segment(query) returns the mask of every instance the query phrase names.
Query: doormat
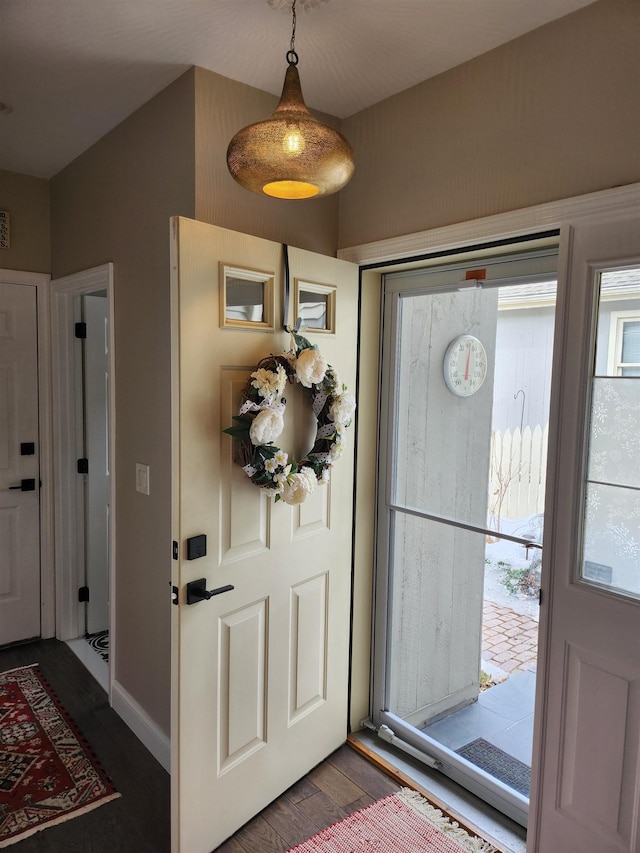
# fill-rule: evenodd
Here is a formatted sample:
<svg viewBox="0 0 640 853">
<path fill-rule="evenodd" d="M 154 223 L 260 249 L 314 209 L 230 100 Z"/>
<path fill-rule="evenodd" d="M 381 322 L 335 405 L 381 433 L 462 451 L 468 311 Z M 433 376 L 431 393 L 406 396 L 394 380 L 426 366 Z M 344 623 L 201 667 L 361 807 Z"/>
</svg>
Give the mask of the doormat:
<svg viewBox="0 0 640 853">
<path fill-rule="evenodd" d="M 529 796 L 530 788 L 531 768 L 526 764 L 515 758 L 482 738 L 478 738 L 455 751 L 460 755 L 504 783 L 525 796 Z"/>
<path fill-rule="evenodd" d="M 105 630 L 93 634 L 89 634 L 85 636 L 86 641 L 101 657 L 105 662 L 109 662 L 109 630 Z"/>
<path fill-rule="evenodd" d="M 404 787 L 400 792 L 386 797 L 351 815 L 288 851 L 288 853 L 377 853 L 497 853 L 496 848 L 488 842 L 468 832 L 437 809 L 418 793 Z"/>
<path fill-rule="evenodd" d="M 34 664 L 0 674 L 0 848 L 5 848 L 41 830 L 76 817 L 120 796 L 77 728 Z"/>
</svg>

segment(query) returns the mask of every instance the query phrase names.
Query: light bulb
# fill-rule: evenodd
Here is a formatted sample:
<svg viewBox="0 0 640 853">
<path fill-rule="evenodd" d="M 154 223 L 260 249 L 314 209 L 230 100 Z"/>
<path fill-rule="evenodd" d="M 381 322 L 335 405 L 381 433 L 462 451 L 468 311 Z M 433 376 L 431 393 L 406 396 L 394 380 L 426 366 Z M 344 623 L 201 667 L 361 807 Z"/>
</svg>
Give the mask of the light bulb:
<svg viewBox="0 0 640 853">
<path fill-rule="evenodd" d="M 302 153 L 306 147 L 306 143 L 304 137 L 297 126 L 292 128 L 288 128 L 283 140 L 283 148 L 286 154 L 296 155 Z"/>
</svg>

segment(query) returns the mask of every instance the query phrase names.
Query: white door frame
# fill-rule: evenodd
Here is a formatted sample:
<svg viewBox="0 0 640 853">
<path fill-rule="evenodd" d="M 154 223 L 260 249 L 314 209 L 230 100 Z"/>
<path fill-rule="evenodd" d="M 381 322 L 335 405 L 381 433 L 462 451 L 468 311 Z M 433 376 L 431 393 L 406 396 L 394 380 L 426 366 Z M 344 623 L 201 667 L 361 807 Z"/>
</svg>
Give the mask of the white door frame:
<svg viewBox="0 0 640 853">
<path fill-rule="evenodd" d="M 363 282 L 378 292 L 383 273 L 403 268 L 398 265 L 415 266 L 420 258 L 428 253 L 460 249 L 493 240 L 514 239 L 549 229 L 560 229 L 558 280 L 566 279 L 571 247 L 571 227 L 574 223 L 628 218 L 635 213 L 640 205 L 640 182 L 625 186 L 509 212 L 471 221 L 345 248 L 338 251 L 339 258 L 360 264 Z M 547 600 L 540 613 L 538 682 L 536 694 L 533 754 L 535 767 L 540 768 L 542 761 L 542 750 L 546 734 L 545 710 L 548 675 L 548 652 L 550 628 L 550 614 L 553 609 L 553 586 L 549 584 Z M 359 633 L 358 655 L 352 661 L 352 694 L 361 703 L 351 709 L 351 719 L 364 719 L 368 711 L 362 707 L 362 697 L 367 694 L 367 686 L 361 682 L 369 677 L 367 662 L 370 658 L 370 648 L 364 648 L 362 634 Z M 358 482 L 375 482 L 376 452 L 358 454 Z M 355 597 L 353 624 L 371 624 L 371 594 L 367 593 Z M 371 561 L 357 565 L 354 581 L 356 590 L 371 590 L 373 582 L 373 567 Z M 537 779 L 532 779 L 531 812 L 534 816 L 529 833 L 529 849 L 536 849 Z M 371 497 L 360 489 L 356 498 L 356 519 Z M 549 443 L 557 442 L 559 425 L 555 422 L 550 428 Z M 371 379 L 361 363 L 360 375 L 371 387 Z M 370 360 L 365 369 L 378 373 L 379 366 Z M 564 290 L 559 295 L 557 311 L 563 312 Z M 551 500 L 547 506 L 547 513 L 552 517 L 554 508 Z M 369 299 L 363 287 L 363 298 Z M 362 461 L 366 456 L 368 463 Z"/>
<path fill-rule="evenodd" d="M 74 309 L 76 298 L 84 294 L 107 290 L 109 328 L 109 457 L 111 464 L 110 503 L 111 507 L 109 580 L 110 614 L 110 662 L 115 658 L 115 473 L 113 469 L 115 445 L 115 366 L 113 264 L 104 265 L 51 281 L 52 375 L 55 466 L 56 538 L 55 553 L 58 570 L 56 578 L 56 636 L 61 640 L 75 639 L 83 629 L 82 606 L 78 601 L 78 589 L 84 584 L 83 561 L 78 544 L 78 530 L 82 530 L 83 502 L 76 467 L 77 455 L 77 402 L 80 391 L 77 385 L 75 324 L 77 317 Z M 109 686 L 111 691 L 114 668 L 110 666 Z"/>
<path fill-rule="evenodd" d="M 55 594 L 53 461 L 50 354 L 49 294 L 51 277 L 47 274 L 0 269 L 0 283 L 32 286 L 36 288 L 38 349 L 39 459 L 41 485 L 40 492 L 40 523 L 41 637 L 45 639 L 55 636 Z"/>
</svg>

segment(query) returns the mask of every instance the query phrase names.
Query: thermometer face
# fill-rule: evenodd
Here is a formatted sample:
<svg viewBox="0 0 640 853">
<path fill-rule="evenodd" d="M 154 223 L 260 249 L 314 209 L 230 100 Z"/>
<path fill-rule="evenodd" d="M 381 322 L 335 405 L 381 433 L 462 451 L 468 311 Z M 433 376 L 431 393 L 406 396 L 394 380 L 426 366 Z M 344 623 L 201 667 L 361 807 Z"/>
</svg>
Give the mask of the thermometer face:
<svg viewBox="0 0 640 853">
<path fill-rule="evenodd" d="M 453 394 L 464 397 L 472 395 L 478 391 L 486 378 L 487 368 L 487 357 L 484 347 L 479 339 L 470 335 L 462 335 L 452 341 L 446 351 L 443 368 L 446 385 Z"/>
</svg>

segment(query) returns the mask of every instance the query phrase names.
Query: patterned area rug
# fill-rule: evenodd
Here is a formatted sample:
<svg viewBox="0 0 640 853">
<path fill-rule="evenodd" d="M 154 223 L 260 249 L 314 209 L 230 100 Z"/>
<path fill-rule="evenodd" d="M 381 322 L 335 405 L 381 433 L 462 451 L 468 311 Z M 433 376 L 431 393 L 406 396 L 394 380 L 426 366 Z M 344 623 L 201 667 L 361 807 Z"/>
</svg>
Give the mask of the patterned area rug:
<svg viewBox="0 0 640 853">
<path fill-rule="evenodd" d="M 424 798 L 410 789 L 404 788 L 399 792 L 377 801 L 368 807 L 353 814 L 292 849 L 288 853 L 379 853 L 497 853 L 496 848 L 484 840 L 472 835 L 433 806 Z"/>
<path fill-rule="evenodd" d="M 460 755 L 525 796 L 529 797 L 531 770 L 529 766 L 482 738 L 478 738 L 455 751 Z"/>
<path fill-rule="evenodd" d="M 0 848 L 7 847 L 49 826 L 58 824 L 91 810 L 119 796 L 86 742 L 37 669 L 33 665 L 0 673 Z"/>
<path fill-rule="evenodd" d="M 109 663 L 109 631 L 105 630 L 94 634 L 90 634 L 85 637 L 86 641 L 102 658 L 105 662 Z"/>
</svg>

